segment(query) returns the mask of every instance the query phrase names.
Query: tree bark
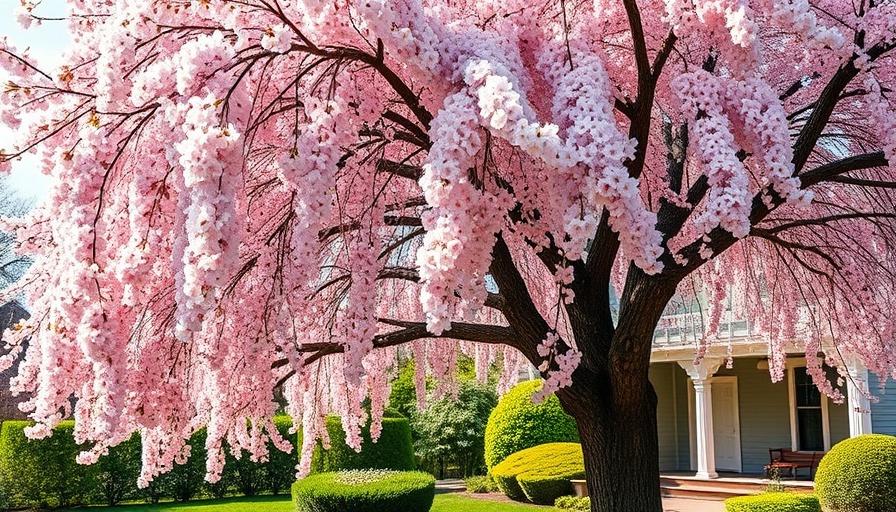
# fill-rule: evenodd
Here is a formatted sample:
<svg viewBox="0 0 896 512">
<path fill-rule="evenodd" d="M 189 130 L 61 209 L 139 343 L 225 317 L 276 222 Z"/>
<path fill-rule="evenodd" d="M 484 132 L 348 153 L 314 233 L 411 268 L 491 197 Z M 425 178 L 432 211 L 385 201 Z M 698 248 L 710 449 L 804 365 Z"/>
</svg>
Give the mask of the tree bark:
<svg viewBox="0 0 896 512">
<path fill-rule="evenodd" d="M 626 387 L 617 387 L 606 381 L 598 384 L 609 384 L 611 388 L 587 388 L 577 384 L 566 393 L 562 393 L 561 400 L 566 410 L 576 419 L 584 456 L 587 485 L 591 499 L 591 512 L 662 512 L 660 489 L 656 411 L 657 401 L 655 392 L 649 382 L 644 392 L 632 393 Z"/>
</svg>

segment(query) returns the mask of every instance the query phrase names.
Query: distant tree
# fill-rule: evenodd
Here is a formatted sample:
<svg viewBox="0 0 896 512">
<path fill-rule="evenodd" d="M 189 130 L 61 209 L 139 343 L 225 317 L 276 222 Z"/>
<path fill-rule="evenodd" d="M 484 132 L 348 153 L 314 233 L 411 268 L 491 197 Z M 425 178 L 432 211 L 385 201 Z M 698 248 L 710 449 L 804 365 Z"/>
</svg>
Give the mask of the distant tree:
<svg viewBox="0 0 896 512">
<path fill-rule="evenodd" d="M 30 256 L 26 254 L 18 254 L 15 250 L 15 234 L 8 231 L 0 230 L 0 288 L 6 288 L 18 279 L 24 274 L 31 262 Z M 0 174 L 0 216 L 7 217 L 22 217 L 33 207 L 34 203 L 32 199 L 23 196 L 10 185 L 8 176 Z"/>
<path fill-rule="evenodd" d="M 459 467 L 463 477 L 481 473 L 485 470 L 484 449 L 484 437 L 489 415 L 497 403 L 497 396 L 489 387 L 468 380 L 461 383 L 456 396 L 447 396 L 428 403 L 425 409 L 412 413 L 412 428 L 415 435 L 414 446 L 417 457 L 423 458 L 427 467 L 438 471 L 438 478 L 444 478 L 446 468 L 452 466 Z"/>
</svg>

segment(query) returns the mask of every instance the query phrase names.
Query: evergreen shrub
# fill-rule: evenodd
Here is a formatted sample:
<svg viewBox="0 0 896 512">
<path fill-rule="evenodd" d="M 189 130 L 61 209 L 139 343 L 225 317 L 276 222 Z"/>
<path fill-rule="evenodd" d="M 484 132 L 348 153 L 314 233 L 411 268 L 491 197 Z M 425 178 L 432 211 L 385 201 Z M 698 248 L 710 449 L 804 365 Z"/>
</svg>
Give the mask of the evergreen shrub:
<svg viewBox="0 0 896 512">
<path fill-rule="evenodd" d="M 141 468 L 141 439 L 139 433 L 134 433 L 130 439 L 116 446 L 110 448 L 108 454 L 100 458 L 95 465 L 97 482 L 92 503 L 100 503 L 110 506 L 118 504 L 123 501 L 137 498 L 140 494 L 136 484 Z"/>
<path fill-rule="evenodd" d="M 562 496 L 555 499 L 555 509 L 562 511 L 587 512 L 591 511 L 590 504 L 590 497 Z"/>
<path fill-rule="evenodd" d="M 497 492 L 500 490 L 490 475 L 480 475 L 478 476 L 473 476 L 465 478 L 464 481 L 467 492 L 474 493 L 484 493 Z"/>
<path fill-rule="evenodd" d="M 560 442 L 578 442 L 578 433 L 575 420 L 564 412 L 556 396 L 552 395 L 548 397 L 540 404 L 533 404 L 530 397 L 541 388 L 542 380 L 532 380 L 517 385 L 502 397 L 490 414 L 485 432 L 485 465 L 490 469 L 512 454 L 531 447 L 547 443 Z"/>
<path fill-rule="evenodd" d="M 319 442 L 312 455 L 311 473 L 321 473 L 355 469 L 387 469 L 401 471 L 407 471 L 415 469 L 414 453 L 410 427 L 408 419 L 391 411 L 389 416 L 384 415 L 382 422 L 382 431 L 376 443 L 371 440 L 369 424 L 362 427 L 362 450 L 357 452 L 345 443 L 345 434 L 342 428 L 341 419 L 337 416 L 329 416 L 326 420 L 326 426 L 330 439 L 330 448 L 325 450 Z"/>
<path fill-rule="evenodd" d="M 499 400 L 493 390 L 474 381 L 463 381 L 460 385 L 456 396 L 447 396 L 430 402 L 425 409 L 414 414 L 411 421 L 415 452 L 419 459 L 418 468 L 429 470 L 439 478 L 445 478 L 445 470 L 452 467 L 457 468 L 463 477 L 485 473 L 484 454 L 484 435 L 489 416 Z"/>
<path fill-rule="evenodd" d="M 820 461 L 815 478 L 816 494 L 823 510 L 827 512 L 896 512 L 896 437 L 878 434 L 870 434 L 847 439 L 835 445 Z"/>
<path fill-rule="evenodd" d="M 292 495 L 297 512 L 428 512 L 432 505 L 434 496 L 435 478 L 428 473 L 412 471 L 370 470 L 350 470 L 337 472 L 320 473 L 301 479 L 293 484 Z"/>
<path fill-rule="evenodd" d="M 584 478 L 584 462 L 581 446 L 577 443 L 549 443 L 526 449 L 511 455 L 491 469 L 491 474 L 501 491 L 512 499 L 520 501 L 530 501 L 537 504 L 554 504 L 556 499 L 561 496 L 572 494 L 571 480 Z"/>
<path fill-rule="evenodd" d="M 7 502 L 6 506 L 12 508 L 30 507 L 37 508 L 71 507 L 88 503 L 97 486 L 97 467 L 78 465 L 74 459 L 84 447 L 76 445 L 73 438 L 74 421 L 63 422 L 55 428 L 52 436 L 38 440 L 27 440 L 24 430 L 33 423 L 26 421 L 4 421 L 0 427 L 0 486 Z"/>
<path fill-rule="evenodd" d="M 789 492 L 772 492 L 755 495 L 734 497 L 726 499 L 724 503 L 726 512 L 820 512 L 819 501 L 813 494 L 801 494 Z"/>
</svg>

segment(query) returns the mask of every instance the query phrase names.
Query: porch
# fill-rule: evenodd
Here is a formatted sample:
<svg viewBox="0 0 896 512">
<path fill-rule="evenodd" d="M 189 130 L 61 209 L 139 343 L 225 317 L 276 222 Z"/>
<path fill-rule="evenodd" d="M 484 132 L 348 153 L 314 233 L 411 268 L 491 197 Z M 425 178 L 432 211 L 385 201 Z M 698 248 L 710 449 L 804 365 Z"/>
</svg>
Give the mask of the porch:
<svg viewBox="0 0 896 512">
<path fill-rule="evenodd" d="M 867 372 L 860 368 L 850 368 L 853 379 L 840 391 L 849 398 L 839 405 L 818 392 L 807 373 L 805 356 L 795 351 L 788 356 L 785 377 L 782 382 L 771 383 L 767 359 L 761 356 L 768 348 L 763 342 L 732 347 L 733 366 L 725 368 L 726 360 L 716 351 L 727 351 L 727 346 L 712 347 L 698 366 L 693 364 L 694 347 L 655 349 L 649 377 L 658 395 L 658 432 L 660 467 L 671 493 L 694 487 L 707 487 L 706 482 L 718 481 L 719 492 L 753 493 L 765 490 L 764 468 L 769 462 L 769 449 L 787 448 L 796 451 L 828 451 L 834 444 L 848 437 L 872 432 L 868 400 L 854 387 L 867 381 Z M 812 487 L 805 469 L 799 475 L 810 482 L 783 480 L 785 485 Z M 828 377 L 836 384 L 836 375 L 832 372 Z"/>
</svg>

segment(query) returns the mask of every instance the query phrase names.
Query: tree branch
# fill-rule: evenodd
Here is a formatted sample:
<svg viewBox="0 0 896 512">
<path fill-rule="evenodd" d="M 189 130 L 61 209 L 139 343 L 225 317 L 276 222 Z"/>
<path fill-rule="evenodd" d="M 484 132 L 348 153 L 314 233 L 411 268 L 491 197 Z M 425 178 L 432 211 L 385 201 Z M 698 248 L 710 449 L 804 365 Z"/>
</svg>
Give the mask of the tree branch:
<svg viewBox="0 0 896 512">
<path fill-rule="evenodd" d="M 862 154 L 848 157 L 826 164 L 814 168 L 799 175 L 802 188 L 808 188 L 823 181 L 839 181 L 837 178 L 841 175 L 849 172 L 859 170 L 877 167 L 886 167 L 888 163 L 882 151 Z"/>
</svg>

